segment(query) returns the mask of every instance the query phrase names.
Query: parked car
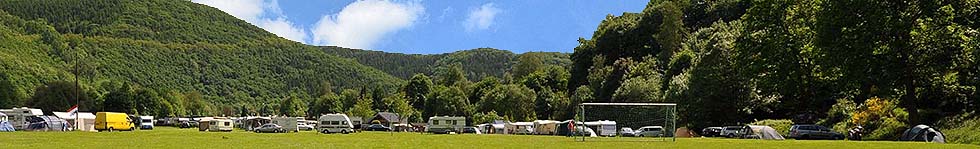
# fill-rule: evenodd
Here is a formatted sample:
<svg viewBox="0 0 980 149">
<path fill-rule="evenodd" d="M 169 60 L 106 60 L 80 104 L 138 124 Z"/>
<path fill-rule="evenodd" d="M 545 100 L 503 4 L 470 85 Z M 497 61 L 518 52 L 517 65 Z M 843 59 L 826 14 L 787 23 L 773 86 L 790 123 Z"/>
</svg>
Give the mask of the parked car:
<svg viewBox="0 0 980 149">
<path fill-rule="evenodd" d="M 721 130 L 720 135 L 724 136 L 728 138 L 735 138 L 740 137 L 740 132 L 743 128 L 745 126 L 726 126 Z"/>
<path fill-rule="evenodd" d="M 308 131 L 314 130 L 315 129 L 314 126 L 309 125 L 305 123 L 298 123 L 297 126 L 299 130 Z"/>
<path fill-rule="evenodd" d="M 270 124 L 265 124 L 259 127 L 254 129 L 254 132 L 259 133 L 283 133 L 287 131 L 280 126 L 276 124 L 268 123 Z"/>
<path fill-rule="evenodd" d="M 635 137 L 636 135 L 633 129 L 628 127 L 624 127 L 620 129 L 620 136 L 627 137 Z"/>
<path fill-rule="evenodd" d="M 721 133 L 724 128 L 722 127 L 708 127 L 703 129 L 701 134 L 702 136 L 711 137 L 716 137 L 721 136 Z"/>
<path fill-rule="evenodd" d="M 178 125 L 179 128 L 191 128 L 191 126 L 189 122 L 187 121 L 180 121 Z"/>
<path fill-rule="evenodd" d="M 657 137 L 662 136 L 664 135 L 662 126 L 646 126 L 638 128 L 635 132 L 634 132 L 636 136 L 641 137 Z"/>
<path fill-rule="evenodd" d="M 845 136 L 841 133 L 835 132 L 825 127 L 817 125 L 793 125 L 790 130 L 789 138 L 793 138 L 801 140 L 808 139 L 828 139 L 839 140 L 844 139 Z"/>
<path fill-rule="evenodd" d="M 393 130 L 389 127 L 379 124 L 372 124 L 365 129 L 368 131 L 390 131 Z"/>
<path fill-rule="evenodd" d="M 478 134 L 482 134 L 482 133 L 478 128 L 474 127 L 465 127 L 462 129 L 462 133 L 469 133 Z"/>
</svg>

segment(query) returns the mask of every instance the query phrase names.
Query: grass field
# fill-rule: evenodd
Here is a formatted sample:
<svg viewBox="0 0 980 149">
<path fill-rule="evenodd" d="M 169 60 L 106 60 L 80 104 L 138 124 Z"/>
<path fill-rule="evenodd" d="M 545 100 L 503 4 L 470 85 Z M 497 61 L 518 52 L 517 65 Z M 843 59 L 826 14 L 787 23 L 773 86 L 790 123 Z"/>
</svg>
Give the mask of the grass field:
<svg viewBox="0 0 980 149">
<path fill-rule="evenodd" d="M 160 127 L 156 130 L 128 132 L 22 132 L 0 133 L 0 148 L 196 148 L 563 148 L 707 148 L 819 148 L 824 149 L 857 148 L 863 149 L 878 148 L 980 148 L 976 145 L 873 141 L 834 141 L 794 140 L 772 141 L 710 138 L 680 138 L 675 142 L 654 141 L 650 138 L 643 139 L 633 138 L 598 138 L 583 142 L 577 142 L 572 138 L 557 136 L 488 135 L 445 135 L 406 133 L 367 132 L 352 134 L 322 134 L 311 132 L 276 134 L 259 134 L 237 130 L 233 132 L 200 132 L 195 129 L 180 129 L 169 127 Z"/>
</svg>

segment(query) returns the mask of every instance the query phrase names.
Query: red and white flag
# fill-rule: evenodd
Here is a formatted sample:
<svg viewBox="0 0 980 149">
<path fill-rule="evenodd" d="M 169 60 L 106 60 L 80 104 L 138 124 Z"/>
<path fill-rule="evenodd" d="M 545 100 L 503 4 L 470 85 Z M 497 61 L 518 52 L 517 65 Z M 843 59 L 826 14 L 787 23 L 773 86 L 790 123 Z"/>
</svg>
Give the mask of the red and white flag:
<svg viewBox="0 0 980 149">
<path fill-rule="evenodd" d="M 75 105 L 69 109 L 67 111 L 68 114 L 72 116 L 73 116 L 77 113 L 78 107 L 77 103 L 76 105 Z"/>
</svg>

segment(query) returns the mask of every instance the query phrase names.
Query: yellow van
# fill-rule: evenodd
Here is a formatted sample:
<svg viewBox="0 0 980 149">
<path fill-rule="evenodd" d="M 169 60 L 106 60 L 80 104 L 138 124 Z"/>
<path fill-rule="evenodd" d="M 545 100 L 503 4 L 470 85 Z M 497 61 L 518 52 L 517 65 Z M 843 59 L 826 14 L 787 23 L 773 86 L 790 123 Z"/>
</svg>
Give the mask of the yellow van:
<svg viewBox="0 0 980 149">
<path fill-rule="evenodd" d="M 134 125 L 128 115 L 124 113 L 106 112 L 97 112 L 96 116 L 95 125 L 95 129 L 99 131 L 103 131 L 124 130 L 130 131 L 134 129 Z"/>
</svg>

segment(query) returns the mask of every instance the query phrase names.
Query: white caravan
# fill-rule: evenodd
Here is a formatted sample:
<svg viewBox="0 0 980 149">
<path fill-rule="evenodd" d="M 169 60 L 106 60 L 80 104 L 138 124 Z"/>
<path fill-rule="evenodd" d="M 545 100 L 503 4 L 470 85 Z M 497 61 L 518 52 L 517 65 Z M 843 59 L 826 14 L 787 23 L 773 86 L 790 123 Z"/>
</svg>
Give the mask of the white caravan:
<svg viewBox="0 0 980 149">
<path fill-rule="evenodd" d="M 429 118 L 428 123 L 426 128 L 426 132 L 439 133 L 461 132 L 461 130 L 466 126 L 466 121 L 464 117 L 453 117 L 445 116 L 439 117 L 435 116 Z"/>
</svg>

